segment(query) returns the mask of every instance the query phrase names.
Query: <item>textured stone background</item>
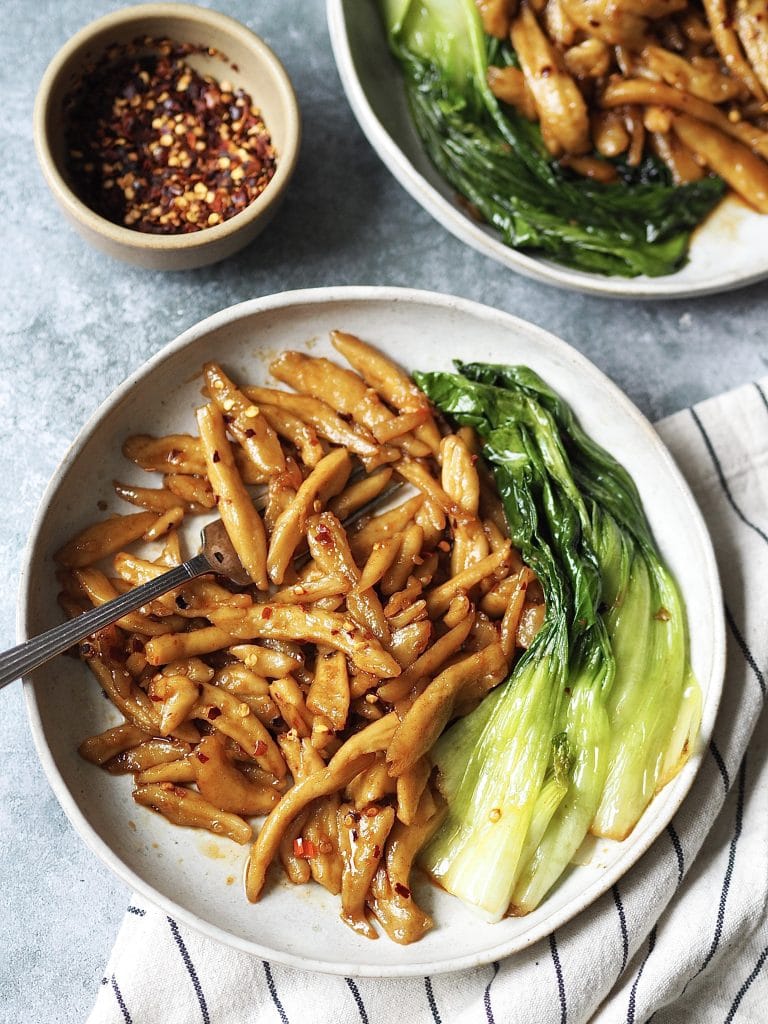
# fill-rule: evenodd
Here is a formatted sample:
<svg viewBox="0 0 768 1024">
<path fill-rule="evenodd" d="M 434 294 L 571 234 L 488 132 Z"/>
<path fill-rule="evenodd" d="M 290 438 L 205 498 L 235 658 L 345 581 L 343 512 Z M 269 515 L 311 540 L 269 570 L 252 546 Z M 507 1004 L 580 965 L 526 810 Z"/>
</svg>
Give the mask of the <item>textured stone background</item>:
<svg viewBox="0 0 768 1024">
<path fill-rule="evenodd" d="M 321 2 L 219 0 L 218 8 L 240 19 L 264 37 L 284 61 L 296 87 L 304 118 L 304 139 L 299 168 L 278 221 L 248 251 L 216 267 L 177 276 L 143 272 L 108 260 L 85 246 L 60 217 L 36 167 L 31 138 L 31 116 L 36 87 L 48 61 L 69 36 L 93 18 L 122 5 L 91 0 L 43 0 L 33 5 L 17 0 L 1 0 L 4 29 L 0 41 L 3 104 L 0 188 L 2 303 L 0 397 L 1 553 L 6 582 L 0 601 L 0 640 L 4 648 L 14 643 L 14 609 L 18 572 L 28 527 L 47 480 L 81 425 L 117 384 L 161 346 L 202 317 L 238 301 L 284 289 L 339 284 L 407 285 L 456 293 L 516 313 L 565 338 L 607 372 L 652 419 L 767 372 L 765 285 L 694 302 L 630 303 L 586 297 L 531 283 L 464 247 L 433 222 L 393 180 L 368 145 L 348 109 L 332 59 Z M 32 746 L 18 683 L 0 693 L 0 865 L 5 909 L 0 918 L 0 1020 L 17 1023 L 82 1021 L 89 1009 L 129 894 L 76 837 L 49 789 Z"/>
</svg>

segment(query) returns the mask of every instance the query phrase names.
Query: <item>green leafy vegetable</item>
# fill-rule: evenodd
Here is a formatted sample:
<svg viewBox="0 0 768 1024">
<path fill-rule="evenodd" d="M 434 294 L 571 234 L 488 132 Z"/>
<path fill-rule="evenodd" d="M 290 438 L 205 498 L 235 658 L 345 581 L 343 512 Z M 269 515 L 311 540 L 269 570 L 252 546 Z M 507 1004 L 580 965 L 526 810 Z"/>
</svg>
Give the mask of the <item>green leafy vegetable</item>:
<svg viewBox="0 0 768 1024">
<path fill-rule="evenodd" d="M 460 424 L 473 426 L 484 442 L 483 453 L 492 466 L 513 542 L 538 576 L 547 604 L 543 626 L 506 681 L 472 713 L 446 732 L 432 751 L 448 806 L 447 819 L 422 855 L 424 866 L 447 889 L 496 920 L 509 909 L 522 914 L 534 909 L 566 868 L 588 831 L 619 839 L 629 833 L 657 789 L 681 767 L 698 726 L 698 688 L 690 673 L 685 612 L 677 587 L 659 557 L 634 483 L 625 470 L 581 429 L 567 404 L 528 368 L 457 363 L 460 373 L 418 373 L 415 380 L 441 411 Z"/>
<path fill-rule="evenodd" d="M 474 0 L 382 0 L 382 8 L 392 50 L 402 65 L 407 95 L 414 123 L 429 156 L 439 171 L 500 233 L 506 245 L 531 251 L 586 271 L 627 276 L 656 276 L 673 272 L 685 262 L 691 230 L 702 221 L 723 194 L 724 184 L 712 176 L 678 187 L 671 186 L 666 170 L 649 161 L 637 175 L 622 169 L 631 182 L 603 185 L 573 176 L 550 157 L 542 143 L 539 129 L 499 103 L 486 83 L 489 49 L 500 63 L 514 63 L 514 54 L 494 40 L 485 39 Z"/>
</svg>

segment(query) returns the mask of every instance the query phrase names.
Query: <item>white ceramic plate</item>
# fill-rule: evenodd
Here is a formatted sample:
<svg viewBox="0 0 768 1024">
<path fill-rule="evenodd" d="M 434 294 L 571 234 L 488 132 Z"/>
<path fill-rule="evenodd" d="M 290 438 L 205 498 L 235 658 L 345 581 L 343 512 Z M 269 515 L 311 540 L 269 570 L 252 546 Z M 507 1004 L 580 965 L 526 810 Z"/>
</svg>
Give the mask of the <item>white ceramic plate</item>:
<svg viewBox="0 0 768 1024">
<path fill-rule="evenodd" d="M 131 780 L 108 775 L 83 761 L 75 751 L 82 738 L 117 723 L 120 718 L 83 664 L 66 656 L 36 673 L 25 685 L 32 731 L 42 762 L 66 814 L 87 843 L 123 880 L 170 913 L 217 939 L 252 953 L 298 967 L 346 975 L 405 976 L 461 969 L 485 963 L 518 950 L 563 924 L 609 888 L 646 849 L 671 818 L 691 784 L 712 729 L 722 683 L 724 642 L 718 574 L 706 528 L 683 479 L 650 425 L 613 384 L 575 350 L 540 329 L 501 312 L 460 299 L 409 290 L 377 288 L 332 288 L 289 293 L 251 301 L 218 313 L 184 333 L 127 380 L 100 408 L 75 441 L 49 486 L 32 531 L 21 587 L 19 634 L 21 640 L 60 621 L 51 555 L 72 533 L 97 517 L 98 500 L 120 507 L 112 495 L 111 479 L 148 480 L 120 456 L 121 441 L 130 434 L 196 430 L 193 411 L 201 403 L 199 370 L 213 356 L 242 381 L 266 379 L 268 361 L 283 348 L 304 349 L 317 355 L 334 354 L 326 337 L 334 327 L 357 333 L 410 369 L 449 369 L 451 358 L 528 363 L 570 401 L 588 431 L 623 461 L 636 479 L 661 548 L 681 584 L 689 609 L 694 667 L 705 696 L 701 740 L 684 770 L 654 801 L 628 840 L 621 844 L 596 843 L 585 864 L 572 871 L 533 915 L 490 925 L 480 921 L 457 901 L 425 882 L 416 884 L 417 899 L 433 912 L 438 926 L 420 942 L 404 948 L 383 938 L 374 944 L 356 935 L 340 921 L 338 901 L 316 885 L 294 888 L 275 869 L 265 897 L 256 907 L 245 902 L 241 878 L 247 851 L 202 832 L 176 828 L 131 800 Z"/>
<path fill-rule="evenodd" d="M 389 53 L 377 0 L 327 0 L 327 17 L 335 59 L 348 100 L 361 127 L 374 149 L 398 181 L 433 217 L 460 240 L 519 273 L 564 288 L 608 296 L 639 299 L 682 298 L 730 290 L 768 277 L 768 220 L 730 196 L 694 234 L 688 264 L 677 273 L 656 278 L 642 276 L 632 279 L 583 272 L 506 247 L 495 231 L 474 221 L 457 202 L 455 190 L 439 175 L 424 152 L 409 115 L 400 69 Z"/>
</svg>

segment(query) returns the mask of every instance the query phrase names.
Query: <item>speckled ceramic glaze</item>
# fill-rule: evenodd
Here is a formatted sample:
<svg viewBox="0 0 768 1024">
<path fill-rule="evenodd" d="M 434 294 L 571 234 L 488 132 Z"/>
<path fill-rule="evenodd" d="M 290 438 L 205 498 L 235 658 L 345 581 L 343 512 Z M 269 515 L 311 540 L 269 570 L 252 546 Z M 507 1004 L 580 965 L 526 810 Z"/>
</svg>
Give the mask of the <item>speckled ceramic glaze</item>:
<svg viewBox="0 0 768 1024">
<path fill-rule="evenodd" d="M 505 246 L 496 231 L 473 220 L 457 201 L 455 190 L 440 176 L 425 154 L 409 115 L 400 69 L 388 51 L 377 0 L 326 0 L 330 36 L 341 79 L 353 112 L 372 146 L 403 187 L 438 221 L 462 241 L 520 274 L 565 288 L 607 296 L 640 299 L 681 298 L 726 291 L 768 277 L 768 216 L 761 216 L 734 197 L 727 197 L 693 236 L 688 264 L 675 274 L 654 278 L 642 276 L 632 279 L 612 277 L 575 270 L 543 258 L 534 257 Z"/>
<path fill-rule="evenodd" d="M 52 553 L 75 531 L 96 517 L 99 499 L 116 511 L 111 479 L 145 481 L 147 477 L 120 456 L 120 444 L 128 434 L 194 430 L 194 409 L 201 403 L 199 370 L 205 360 L 215 356 L 239 381 L 265 381 L 269 359 L 286 347 L 331 355 L 328 331 L 337 328 L 353 332 L 383 349 L 407 369 L 450 369 L 451 358 L 528 363 L 570 401 L 586 429 L 624 463 L 636 479 L 661 551 L 679 580 L 689 611 L 693 665 L 705 695 L 700 739 L 685 769 L 655 799 L 625 843 L 594 842 L 540 908 L 527 917 L 487 925 L 451 897 L 424 882 L 416 883 L 416 898 L 434 914 L 437 927 L 415 946 L 401 947 L 383 938 L 374 944 L 353 933 L 339 919 L 338 901 L 318 886 L 293 887 L 274 868 L 263 900 L 255 906 L 245 902 L 241 875 L 248 851 L 202 832 L 179 829 L 131 801 L 131 780 L 102 772 L 80 759 L 75 748 L 84 737 L 120 721 L 83 664 L 65 657 L 36 673 L 25 685 L 31 726 L 40 757 L 64 810 L 85 841 L 122 879 L 169 912 L 213 937 L 254 954 L 297 967 L 338 974 L 396 977 L 456 970 L 489 962 L 525 947 L 571 919 L 607 889 L 642 855 L 673 815 L 691 785 L 713 726 L 723 679 L 724 637 L 718 576 L 707 530 L 685 482 L 649 423 L 604 375 L 563 341 L 515 317 L 463 300 L 426 292 L 381 288 L 331 288 L 287 293 L 247 302 L 220 312 L 187 331 L 130 377 L 85 426 L 51 481 L 33 528 L 21 585 L 19 639 L 59 622 Z"/>
</svg>

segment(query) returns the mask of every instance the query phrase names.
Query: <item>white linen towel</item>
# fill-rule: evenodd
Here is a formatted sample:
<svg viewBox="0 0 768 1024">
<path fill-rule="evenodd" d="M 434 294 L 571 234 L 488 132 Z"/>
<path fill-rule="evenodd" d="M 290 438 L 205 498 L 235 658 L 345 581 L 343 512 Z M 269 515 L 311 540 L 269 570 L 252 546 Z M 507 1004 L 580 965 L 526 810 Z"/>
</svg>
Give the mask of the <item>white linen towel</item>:
<svg viewBox="0 0 768 1024">
<path fill-rule="evenodd" d="M 712 534 L 723 582 L 728 645 L 725 687 L 712 742 L 692 789 L 673 821 L 640 862 L 588 910 L 532 948 L 486 967 L 462 973 L 399 981 L 340 978 L 296 971 L 229 949 L 179 924 L 137 896 L 133 898 L 105 972 L 89 1024 L 448 1024 L 582 1024 L 642 1024 L 652 1019 L 657 1024 L 765 1024 L 768 1020 L 768 921 L 768 722 L 763 714 L 768 670 L 768 378 L 664 419 L 657 427 L 693 490 Z"/>
</svg>

